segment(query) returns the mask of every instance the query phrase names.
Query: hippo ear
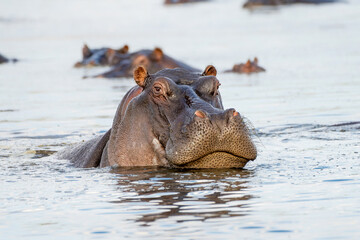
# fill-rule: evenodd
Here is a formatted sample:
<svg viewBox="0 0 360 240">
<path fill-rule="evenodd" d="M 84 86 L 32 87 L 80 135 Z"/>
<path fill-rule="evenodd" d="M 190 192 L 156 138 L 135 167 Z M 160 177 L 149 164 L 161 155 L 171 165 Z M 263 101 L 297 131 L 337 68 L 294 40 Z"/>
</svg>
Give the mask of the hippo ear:
<svg viewBox="0 0 360 240">
<path fill-rule="evenodd" d="M 83 58 L 85 58 L 90 57 L 92 53 L 91 52 L 91 51 L 87 45 L 85 43 L 82 49 Z"/>
<path fill-rule="evenodd" d="M 133 72 L 135 82 L 141 87 L 144 88 L 146 84 L 146 78 L 148 77 L 148 73 L 146 69 L 142 66 L 138 66 L 134 71 L 134 74 Z"/>
<path fill-rule="evenodd" d="M 246 62 L 245 66 L 247 67 L 251 67 L 251 63 L 250 59 Z"/>
<path fill-rule="evenodd" d="M 258 64 L 258 59 L 259 58 L 255 57 L 253 62 L 255 63 L 253 64 Z"/>
<path fill-rule="evenodd" d="M 152 59 L 156 61 L 160 61 L 163 57 L 163 51 L 159 48 L 155 48 L 152 53 L 151 56 Z"/>
<path fill-rule="evenodd" d="M 217 71 L 215 67 L 211 65 L 210 65 L 208 66 L 207 66 L 202 74 L 204 76 L 211 76 L 209 75 L 215 76 L 217 75 Z"/>
<path fill-rule="evenodd" d="M 129 50 L 129 49 L 128 45 L 124 45 L 123 47 L 117 50 L 117 52 L 122 53 L 120 54 L 124 54 L 128 52 Z"/>
</svg>

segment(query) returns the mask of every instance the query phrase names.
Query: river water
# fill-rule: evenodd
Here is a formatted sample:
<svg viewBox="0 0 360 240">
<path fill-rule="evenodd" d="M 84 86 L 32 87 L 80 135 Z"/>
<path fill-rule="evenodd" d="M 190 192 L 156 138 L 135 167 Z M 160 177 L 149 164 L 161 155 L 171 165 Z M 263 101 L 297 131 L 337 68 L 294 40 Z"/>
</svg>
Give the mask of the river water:
<svg viewBox="0 0 360 240">
<path fill-rule="evenodd" d="M 250 12 L 241 8 L 242 1 L 226 0 L 186 5 L 164 6 L 161 1 L 81 0 L 3 0 L 0 9 L 0 52 L 6 56 L 19 58 L 19 63 L 0 65 L 0 239 L 113 239 L 117 238 L 154 239 L 360 239 L 360 2 L 353 0 L 334 4 L 289 6 Z M 204 68 L 210 63 L 217 67 L 225 108 L 233 107 L 250 120 L 257 133 L 258 158 L 243 170 L 193 170 L 183 171 L 151 168 L 109 169 L 74 169 L 67 161 L 57 159 L 53 153 L 109 129 L 117 106 L 125 92 L 134 84 L 132 79 L 113 80 L 97 79 L 83 79 L 82 76 L 100 73 L 108 68 L 76 69 L 71 66 L 81 57 L 81 46 L 86 42 L 91 47 L 120 47 L 127 43 L 132 51 L 147 48 L 162 47 L 164 52 L 197 68 Z M 221 72 L 256 55 L 259 59 L 259 64 L 268 70 L 264 73 L 249 76 Z"/>
</svg>

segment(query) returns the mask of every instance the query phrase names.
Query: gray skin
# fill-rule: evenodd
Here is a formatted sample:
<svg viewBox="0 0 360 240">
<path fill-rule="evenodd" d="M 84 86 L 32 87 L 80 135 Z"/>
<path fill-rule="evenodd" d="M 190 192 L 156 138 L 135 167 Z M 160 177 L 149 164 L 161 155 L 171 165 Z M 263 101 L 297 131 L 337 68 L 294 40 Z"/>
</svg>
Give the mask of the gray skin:
<svg viewBox="0 0 360 240">
<path fill-rule="evenodd" d="M 239 64 L 235 64 L 231 70 L 227 70 L 224 72 L 232 72 L 236 73 L 245 74 L 257 73 L 266 71 L 264 68 L 259 66 L 258 64 L 258 60 L 255 56 L 254 61 L 252 61 L 249 59 L 245 64 L 241 63 Z"/>
<path fill-rule="evenodd" d="M 96 49 L 90 49 L 85 43 L 82 49 L 82 53 L 83 59 L 80 61 L 74 64 L 74 67 L 84 67 L 105 66 L 112 66 L 116 64 L 118 62 L 113 61 L 114 55 L 118 59 L 122 58 L 126 59 L 129 48 L 128 45 L 124 45 L 122 48 L 118 49 L 107 48 L 107 47 Z"/>
<path fill-rule="evenodd" d="M 110 57 L 112 62 L 115 66 L 109 71 L 102 74 L 96 76 L 96 77 L 107 78 L 129 78 L 133 76 L 134 69 L 139 66 L 144 66 L 150 74 L 155 73 L 163 69 L 168 68 L 172 69 L 175 68 L 180 68 L 185 69 L 191 72 L 200 72 L 200 70 L 192 67 L 186 64 L 172 58 L 164 54 L 160 48 L 156 48 L 153 50 L 142 50 L 129 54 L 125 57 L 114 54 Z"/>
<path fill-rule="evenodd" d="M 15 59 L 9 59 L 4 56 L 0 54 L 0 64 L 5 63 L 12 61 L 12 62 L 16 62 L 19 60 Z"/>
<path fill-rule="evenodd" d="M 158 166 L 176 168 L 242 168 L 250 160 L 254 160 L 257 155 L 257 150 L 252 140 L 247 127 L 239 113 L 232 109 L 223 110 L 218 88 L 220 84 L 216 77 L 216 69 L 212 66 L 208 66 L 202 74 L 192 73 L 182 69 L 166 69 L 150 75 L 144 67 L 138 67 L 134 72 L 134 76 L 137 86 L 128 91 L 118 107 L 111 129 L 105 134 L 77 146 L 60 154 L 62 158 L 70 159 L 75 166 L 80 167 L 131 166 Z"/>
<path fill-rule="evenodd" d="M 194 3 L 201 2 L 210 1 L 208 0 L 165 0 L 164 4 L 177 4 L 190 3 Z"/>
<path fill-rule="evenodd" d="M 244 3 L 243 7 L 246 8 L 250 8 L 262 6 L 272 6 L 283 5 L 299 3 L 309 4 L 313 4 L 332 3 L 340 1 L 338 0 L 248 0 L 248 1 Z"/>
</svg>

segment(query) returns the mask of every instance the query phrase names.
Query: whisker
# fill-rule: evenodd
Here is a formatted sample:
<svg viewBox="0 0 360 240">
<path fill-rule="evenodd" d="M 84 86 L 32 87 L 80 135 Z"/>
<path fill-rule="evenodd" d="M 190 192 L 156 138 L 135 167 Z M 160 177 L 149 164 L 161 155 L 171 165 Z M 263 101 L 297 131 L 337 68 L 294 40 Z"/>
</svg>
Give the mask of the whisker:
<svg viewBox="0 0 360 240">
<path fill-rule="evenodd" d="M 257 130 L 249 119 L 243 116 L 242 117 L 245 127 L 249 133 L 251 138 L 256 142 L 258 142 L 264 149 L 265 147 L 259 136 L 259 134 L 258 130 Z"/>
</svg>

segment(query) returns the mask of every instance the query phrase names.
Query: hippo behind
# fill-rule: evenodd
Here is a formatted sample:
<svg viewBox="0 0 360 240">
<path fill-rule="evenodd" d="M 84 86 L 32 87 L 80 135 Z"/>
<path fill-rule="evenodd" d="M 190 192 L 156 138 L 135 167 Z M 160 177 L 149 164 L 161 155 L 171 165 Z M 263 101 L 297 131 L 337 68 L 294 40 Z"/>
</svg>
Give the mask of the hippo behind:
<svg viewBox="0 0 360 240">
<path fill-rule="evenodd" d="M 16 62 L 19 60 L 15 59 L 9 59 L 4 56 L 0 54 L 0 64 L 5 63 L 12 61 L 12 62 Z"/>
<path fill-rule="evenodd" d="M 163 52 L 160 48 L 156 48 L 153 50 L 141 50 L 127 55 L 126 58 L 119 59 L 117 56 L 113 56 L 112 61 L 117 63 L 112 70 L 96 76 L 96 77 L 111 78 L 117 78 L 124 77 L 128 78 L 133 76 L 133 72 L 135 68 L 139 66 L 143 66 L 147 69 L 149 73 L 155 73 L 165 68 L 182 68 L 187 70 L 191 72 L 201 72 L 199 70 L 179 61 L 172 58 L 163 53 Z"/>
<path fill-rule="evenodd" d="M 82 54 L 83 58 L 82 61 L 75 63 L 74 67 L 85 67 L 104 66 L 109 65 L 111 66 L 116 64 L 117 62 L 113 61 L 115 55 L 118 59 L 124 57 L 125 57 L 128 52 L 129 48 L 128 45 L 124 45 L 122 48 L 118 49 L 107 48 L 107 47 L 96 49 L 90 49 L 85 43 L 82 49 Z"/>
<path fill-rule="evenodd" d="M 272 6 L 285 5 L 298 3 L 311 4 L 333 3 L 339 1 L 340 0 L 246 0 L 248 1 L 244 3 L 243 7 L 246 8 L 251 8 L 263 6 Z"/>
<path fill-rule="evenodd" d="M 267 71 L 264 68 L 259 66 L 258 64 L 258 60 L 255 56 L 254 61 L 252 61 L 249 59 L 245 64 L 241 63 L 239 64 L 235 64 L 231 70 L 224 71 L 227 72 L 243 73 L 247 74 L 256 73 Z"/>
<path fill-rule="evenodd" d="M 171 4 L 179 4 L 190 3 L 205 2 L 210 0 L 165 0 L 164 4 L 168 5 Z"/>
<path fill-rule="evenodd" d="M 158 166 L 178 168 L 226 168 L 233 167 L 242 168 L 250 160 L 254 160 L 257 155 L 256 147 L 252 141 L 247 127 L 239 113 L 232 109 L 223 110 L 218 88 L 220 84 L 216 77 L 216 69 L 209 65 L 202 74 L 196 74 L 180 69 L 166 69 L 150 75 L 144 67 L 138 67 L 134 72 L 134 76 L 137 86 L 131 89 L 125 96 L 117 109 L 112 128 L 104 135 L 86 142 L 61 156 L 69 159 L 78 167 L 133 166 Z"/>
</svg>

